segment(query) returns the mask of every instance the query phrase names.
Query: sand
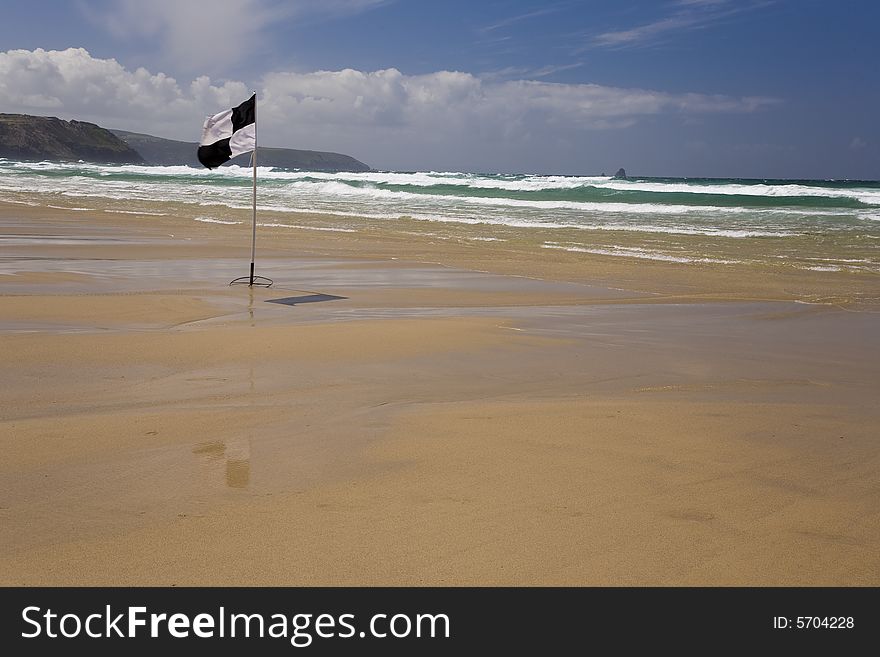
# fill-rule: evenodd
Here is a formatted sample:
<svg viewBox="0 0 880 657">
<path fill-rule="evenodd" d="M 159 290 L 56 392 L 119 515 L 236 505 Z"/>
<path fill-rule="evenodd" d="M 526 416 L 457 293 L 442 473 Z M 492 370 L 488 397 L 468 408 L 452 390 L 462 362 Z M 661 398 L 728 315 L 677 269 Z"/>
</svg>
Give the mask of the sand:
<svg viewBox="0 0 880 657">
<path fill-rule="evenodd" d="M 0 584 L 46 585 L 875 585 L 880 584 L 880 443 L 877 439 L 880 321 L 866 280 L 815 272 L 794 279 L 667 263 L 648 266 L 559 253 L 528 259 L 528 250 L 477 242 L 468 245 L 301 230 L 263 231 L 257 271 L 277 280 L 270 290 L 226 286 L 247 269 L 246 230 L 163 217 L 76 212 L 0 205 L 3 258 L 0 262 Z"/>
</svg>

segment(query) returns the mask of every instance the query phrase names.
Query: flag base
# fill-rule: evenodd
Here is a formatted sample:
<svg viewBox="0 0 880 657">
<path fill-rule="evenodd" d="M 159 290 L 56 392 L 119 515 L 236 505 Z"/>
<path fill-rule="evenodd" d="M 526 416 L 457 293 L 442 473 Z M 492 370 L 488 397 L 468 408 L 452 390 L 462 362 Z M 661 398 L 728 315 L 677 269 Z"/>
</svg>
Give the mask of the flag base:
<svg viewBox="0 0 880 657">
<path fill-rule="evenodd" d="M 261 276 L 243 276 L 230 281 L 229 285 L 247 285 L 250 287 L 271 287 L 274 283 L 273 279 Z"/>
<path fill-rule="evenodd" d="M 272 279 L 261 276 L 255 276 L 254 272 L 255 266 L 253 259 L 250 264 L 250 272 L 249 276 L 245 276 L 239 277 L 230 282 L 229 285 L 248 284 L 249 288 L 256 286 L 269 288 L 274 282 Z"/>
</svg>

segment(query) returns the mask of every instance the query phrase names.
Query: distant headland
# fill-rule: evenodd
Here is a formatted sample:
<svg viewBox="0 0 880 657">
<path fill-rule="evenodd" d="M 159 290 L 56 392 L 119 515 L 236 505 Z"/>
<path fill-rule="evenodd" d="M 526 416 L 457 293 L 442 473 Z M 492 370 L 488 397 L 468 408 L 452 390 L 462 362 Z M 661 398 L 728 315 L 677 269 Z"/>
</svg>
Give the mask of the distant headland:
<svg viewBox="0 0 880 657">
<path fill-rule="evenodd" d="M 260 147 L 258 151 L 258 165 L 263 166 L 305 169 L 313 171 L 370 171 L 369 166 L 350 156 L 338 153 L 295 149 Z M 196 156 L 198 144 L 161 138 L 150 135 L 119 130 L 110 130 L 114 135 L 138 152 L 147 163 L 159 165 L 189 165 L 202 167 Z M 229 160 L 229 164 L 248 166 L 250 155 L 246 154 Z"/>
<path fill-rule="evenodd" d="M 146 164 L 145 159 L 133 148 L 106 129 L 92 123 L 77 121 L 67 121 L 54 117 L 45 117 L 15 114 L 0 114 L 0 157 L 23 160 L 84 161 L 100 163 L 125 164 Z"/>
<path fill-rule="evenodd" d="M 117 164 L 188 165 L 202 167 L 196 158 L 197 144 L 161 138 L 146 134 L 104 128 L 95 124 L 76 120 L 68 121 L 52 117 L 0 113 L 0 157 L 23 160 L 74 161 Z M 369 166 L 350 156 L 338 153 L 293 149 L 260 147 L 258 154 L 258 164 L 262 166 L 294 168 L 323 171 L 370 171 Z M 244 155 L 230 160 L 230 164 L 247 165 L 250 156 Z"/>
</svg>

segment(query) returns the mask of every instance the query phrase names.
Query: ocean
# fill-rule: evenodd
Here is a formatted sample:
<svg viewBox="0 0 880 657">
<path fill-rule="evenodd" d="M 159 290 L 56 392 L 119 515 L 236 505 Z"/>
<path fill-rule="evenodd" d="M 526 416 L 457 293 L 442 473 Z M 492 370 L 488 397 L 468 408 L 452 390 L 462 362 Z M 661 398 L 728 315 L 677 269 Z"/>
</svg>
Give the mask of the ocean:
<svg viewBox="0 0 880 657">
<path fill-rule="evenodd" d="M 880 273 L 880 182 L 817 180 L 767 180 L 634 177 L 621 181 L 605 176 L 412 172 L 327 173 L 260 167 L 258 171 L 260 225 L 352 233 L 381 230 L 438 239 L 527 244 L 539 247 L 548 258 L 553 250 L 596 256 L 726 266 L 742 264 L 829 272 Z M 98 165 L 83 163 L 20 162 L 0 159 L 0 201 L 75 210 L 180 216 L 222 228 L 250 221 L 252 169 L 234 166 L 211 171 L 183 166 Z"/>
</svg>

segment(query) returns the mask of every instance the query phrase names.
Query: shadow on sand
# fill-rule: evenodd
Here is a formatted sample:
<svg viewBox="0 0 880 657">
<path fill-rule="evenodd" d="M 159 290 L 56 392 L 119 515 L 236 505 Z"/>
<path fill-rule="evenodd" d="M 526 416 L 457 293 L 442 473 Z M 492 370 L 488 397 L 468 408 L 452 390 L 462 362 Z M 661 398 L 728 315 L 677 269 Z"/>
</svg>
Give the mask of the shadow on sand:
<svg viewBox="0 0 880 657">
<path fill-rule="evenodd" d="M 346 297 L 324 294 L 310 294 L 308 295 L 296 296 L 276 299 L 266 300 L 267 303 L 273 303 L 291 306 L 307 303 L 321 302 L 348 299 Z"/>
</svg>

